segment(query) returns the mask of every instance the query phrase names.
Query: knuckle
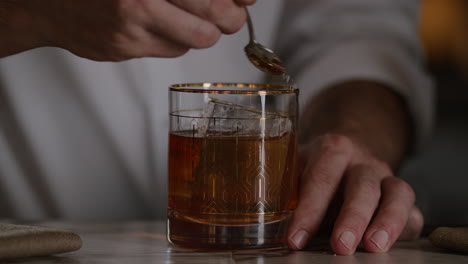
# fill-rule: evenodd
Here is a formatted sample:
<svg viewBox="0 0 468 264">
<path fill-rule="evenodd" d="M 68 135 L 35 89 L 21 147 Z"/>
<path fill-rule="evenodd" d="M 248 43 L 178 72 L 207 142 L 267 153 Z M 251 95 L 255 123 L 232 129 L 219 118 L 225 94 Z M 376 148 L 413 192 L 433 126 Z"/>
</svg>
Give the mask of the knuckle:
<svg viewBox="0 0 468 264">
<path fill-rule="evenodd" d="M 347 182 L 348 183 L 352 182 L 359 187 L 360 191 L 367 194 L 370 193 L 378 194 L 380 196 L 381 191 L 380 180 L 375 176 L 379 173 L 371 167 L 364 165 L 359 164 L 354 166 L 350 169 L 349 178 Z"/>
<path fill-rule="evenodd" d="M 350 138 L 346 136 L 338 134 L 327 134 L 323 136 L 322 135 L 322 140 L 321 149 L 326 152 L 339 153 L 349 153 L 351 152 L 353 148 L 353 144 Z"/>
<path fill-rule="evenodd" d="M 212 46 L 218 41 L 221 36 L 221 32 L 214 26 L 212 24 L 204 23 L 203 24 L 197 27 L 196 28 L 193 33 L 193 47 L 198 49 L 207 48 L 211 47 Z"/>
<path fill-rule="evenodd" d="M 356 231 L 360 231 L 364 230 L 367 226 L 370 220 L 370 215 L 368 215 L 361 210 L 354 207 L 348 206 L 350 207 L 346 207 L 342 208 L 342 213 L 345 217 L 346 221 L 343 225 L 350 229 L 354 229 Z"/>
<path fill-rule="evenodd" d="M 395 177 L 391 177 L 389 180 L 391 184 L 391 187 L 399 193 L 403 194 L 408 197 L 414 202 L 415 198 L 415 193 L 413 189 L 408 183 L 401 179 Z"/>
<path fill-rule="evenodd" d="M 246 18 L 246 17 L 245 13 L 240 13 L 243 15 L 237 19 L 236 19 L 229 23 L 228 24 L 224 29 L 224 33 L 228 34 L 232 34 L 238 32 L 244 25 Z"/>
<path fill-rule="evenodd" d="M 361 192 L 365 195 L 369 202 L 370 201 L 377 201 L 380 199 L 381 195 L 381 190 L 380 186 L 377 182 L 373 180 L 368 179 L 363 181 L 360 184 L 360 192 Z"/>
<path fill-rule="evenodd" d="M 224 33 L 228 34 L 232 34 L 240 30 L 244 24 L 246 17 L 246 13 L 244 10 L 233 4 L 232 0 L 211 0 L 207 13 L 207 18 L 218 26 Z"/>
</svg>

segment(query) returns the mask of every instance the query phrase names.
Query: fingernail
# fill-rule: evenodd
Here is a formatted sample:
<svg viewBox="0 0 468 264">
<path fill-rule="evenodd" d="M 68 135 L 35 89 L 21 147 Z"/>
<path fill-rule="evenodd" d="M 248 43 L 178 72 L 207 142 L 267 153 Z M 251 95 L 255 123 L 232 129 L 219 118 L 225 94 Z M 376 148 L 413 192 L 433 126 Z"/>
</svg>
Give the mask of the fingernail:
<svg viewBox="0 0 468 264">
<path fill-rule="evenodd" d="M 353 233 L 348 231 L 343 231 L 339 237 L 340 242 L 349 250 L 352 250 L 353 247 L 355 242 L 355 237 Z"/>
<path fill-rule="evenodd" d="M 295 234 L 292 238 L 292 242 L 298 249 L 302 249 L 308 241 L 309 235 L 305 230 L 299 230 L 299 231 L 295 233 Z"/>
<path fill-rule="evenodd" d="M 389 236 L 387 232 L 383 230 L 379 230 L 375 232 L 374 232 L 370 238 L 370 239 L 380 250 L 385 251 L 386 248 L 389 241 Z"/>
</svg>

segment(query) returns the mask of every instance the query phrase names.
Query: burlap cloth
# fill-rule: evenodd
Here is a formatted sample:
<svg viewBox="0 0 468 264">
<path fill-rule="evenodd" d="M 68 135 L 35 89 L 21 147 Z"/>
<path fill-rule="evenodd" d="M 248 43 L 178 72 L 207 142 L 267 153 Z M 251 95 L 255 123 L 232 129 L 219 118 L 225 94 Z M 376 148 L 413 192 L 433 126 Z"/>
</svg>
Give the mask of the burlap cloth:
<svg viewBox="0 0 468 264">
<path fill-rule="evenodd" d="M 455 251 L 466 254 L 468 254 L 468 227 L 459 227 L 455 228 L 445 227 L 438 227 L 429 235 L 429 239 L 434 245 L 438 247 Z"/>
<path fill-rule="evenodd" d="M 82 240 L 78 235 L 70 231 L 60 230 L 49 228 L 30 226 L 7 224 L 0 223 L 0 259 L 4 259 L 21 258 L 37 256 L 44 256 L 73 251 L 80 249 L 82 245 Z"/>
</svg>

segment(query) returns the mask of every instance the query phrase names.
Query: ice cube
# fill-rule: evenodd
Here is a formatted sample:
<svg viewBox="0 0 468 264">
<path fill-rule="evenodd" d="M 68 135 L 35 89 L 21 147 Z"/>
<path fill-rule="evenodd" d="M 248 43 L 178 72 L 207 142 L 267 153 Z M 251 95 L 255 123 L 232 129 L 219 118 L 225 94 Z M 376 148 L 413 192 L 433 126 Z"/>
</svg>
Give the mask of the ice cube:
<svg viewBox="0 0 468 264">
<path fill-rule="evenodd" d="M 203 111 L 201 120 L 198 122 L 197 131 L 201 137 L 221 135 L 242 135 L 253 136 L 257 135 L 266 136 L 280 136 L 291 129 L 291 120 L 277 113 L 264 111 L 251 107 L 245 106 L 222 100 L 213 97 L 209 97 L 205 108 Z"/>
</svg>

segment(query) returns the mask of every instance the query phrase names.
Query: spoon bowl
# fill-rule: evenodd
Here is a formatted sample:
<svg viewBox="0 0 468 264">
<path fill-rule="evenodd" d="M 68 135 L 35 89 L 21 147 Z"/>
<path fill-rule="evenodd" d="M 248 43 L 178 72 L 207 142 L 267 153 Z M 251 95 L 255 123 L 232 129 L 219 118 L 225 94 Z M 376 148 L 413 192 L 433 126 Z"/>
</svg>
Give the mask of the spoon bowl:
<svg viewBox="0 0 468 264">
<path fill-rule="evenodd" d="M 262 71 L 275 75 L 282 75 L 286 73 L 284 65 L 277 55 L 272 51 L 256 41 L 252 21 L 250 15 L 246 7 L 247 17 L 247 23 L 249 32 L 250 40 L 244 49 L 247 57 L 250 61 L 253 64 Z"/>
</svg>

